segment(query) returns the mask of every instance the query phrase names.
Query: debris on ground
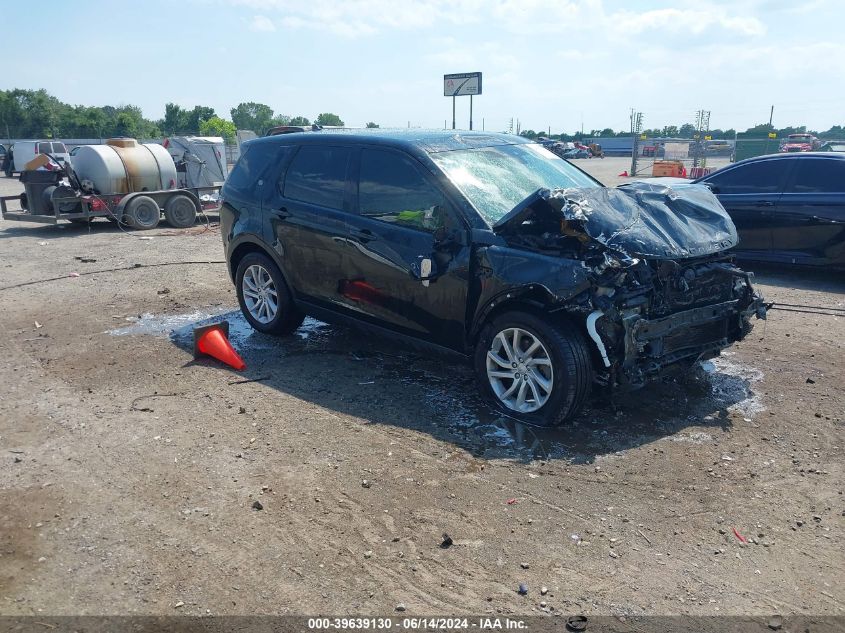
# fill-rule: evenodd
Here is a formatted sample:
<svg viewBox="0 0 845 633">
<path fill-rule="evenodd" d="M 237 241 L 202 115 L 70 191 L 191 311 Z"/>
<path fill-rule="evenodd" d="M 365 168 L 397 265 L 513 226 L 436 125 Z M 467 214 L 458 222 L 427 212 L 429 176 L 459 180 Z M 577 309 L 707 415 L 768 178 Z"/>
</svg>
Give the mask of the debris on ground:
<svg viewBox="0 0 845 633">
<path fill-rule="evenodd" d="M 363 479 L 361 483 L 362 487 L 366 489 L 372 488 L 371 487 L 371 483 L 369 480 L 365 479 Z"/>
<path fill-rule="evenodd" d="M 524 583 L 520 583 L 518 589 L 518 593 L 521 595 L 527 595 L 529 590 L 528 591 L 528 586 Z"/>
<path fill-rule="evenodd" d="M 404 603 L 398 603 L 394 609 L 398 612 L 404 612 L 406 611 L 406 607 Z"/>
<path fill-rule="evenodd" d="M 737 529 L 737 528 L 733 527 L 732 530 L 737 539 L 744 544 L 748 544 L 746 538 L 741 535 Z"/>
<path fill-rule="evenodd" d="M 257 500 L 253 501 L 253 502 L 251 507 L 255 510 L 263 510 L 264 508 L 263 504 L 261 504 L 261 502 Z"/>
<path fill-rule="evenodd" d="M 507 505 L 512 505 L 518 503 L 518 500 L 515 498 L 510 498 L 512 499 L 508 499 L 506 502 Z"/>
<path fill-rule="evenodd" d="M 545 586 L 541 586 L 540 591 L 541 595 L 546 595 L 548 592 L 548 588 Z"/>
<path fill-rule="evenodd" d="M 442 541 L 440 545 L 440 549 L 447 549 L 453 545 L 453 540 L 448 533 L 443 533 L 442 537 Z"/>
</svg>

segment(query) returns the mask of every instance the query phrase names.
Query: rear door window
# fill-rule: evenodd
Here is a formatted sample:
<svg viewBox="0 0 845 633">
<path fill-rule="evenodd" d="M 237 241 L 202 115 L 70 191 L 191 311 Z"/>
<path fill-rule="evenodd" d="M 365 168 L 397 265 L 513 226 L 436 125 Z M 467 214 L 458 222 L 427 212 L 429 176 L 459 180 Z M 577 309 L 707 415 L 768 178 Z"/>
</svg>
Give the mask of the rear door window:
<svg viewBox="0 0 845 633">
<path fill-rule="evenodd" d="M 392 223 L 432 232 L 444 225 L 445 202 L 443 194 L 429 182 L 410 158 L 397 153 L 380 150 L 364 149 L 361 156 L 358 197 L 359 203 L 359 214 Z"/>
<path fill-rule="evenodd" d="M 791 161 L 781 159 L 779 160 L 767 160 L 738 166 L 716 175 L 706 180 L 718 188 L 718 194 L 759 194 L 778 193 L 782 192 Z"/>
<path fill-rule="evenodd" d="M 67 153 L 67 150 L 64 144 L 60 142 L 53 142 L 52 145 L 52 151 L 56 154 L 60 154 Z"/>
<path fill-rule="evenodd" d="M 352 150 L 345 147 L 317 146 L 303 146 L 296 154 L 288 168 L 284 184 L 283 195 L 287 198 L 342 211 L 345 194 L 347 176 Z"/>
<path fill-rule="evenodd" d="M 796 160 L 796 172 L 791 184 L 787 189 L 787 193 L 826 193 L 845 192 L 845 160 L 817 158 L 802 158 Z"/>
</svg>

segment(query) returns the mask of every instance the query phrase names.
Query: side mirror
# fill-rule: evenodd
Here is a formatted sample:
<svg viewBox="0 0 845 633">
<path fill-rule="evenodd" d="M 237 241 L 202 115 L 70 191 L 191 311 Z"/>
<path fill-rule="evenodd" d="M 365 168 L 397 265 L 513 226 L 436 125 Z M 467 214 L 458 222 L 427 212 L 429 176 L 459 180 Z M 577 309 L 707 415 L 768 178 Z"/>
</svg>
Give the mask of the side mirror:
<svg viewBox="0 0 845 633">
<path fill-rule="evenodd" d="M 434 245 L 435 249 L 440 250 L 448 249 L 454 246 L 464 245 L 465 243 L 462 237 L 463 233 L 457 229 L 452 229 L 450 230 L 444 227 L 440 227 L 433 233 L 434 241 Z"/>
</svg>

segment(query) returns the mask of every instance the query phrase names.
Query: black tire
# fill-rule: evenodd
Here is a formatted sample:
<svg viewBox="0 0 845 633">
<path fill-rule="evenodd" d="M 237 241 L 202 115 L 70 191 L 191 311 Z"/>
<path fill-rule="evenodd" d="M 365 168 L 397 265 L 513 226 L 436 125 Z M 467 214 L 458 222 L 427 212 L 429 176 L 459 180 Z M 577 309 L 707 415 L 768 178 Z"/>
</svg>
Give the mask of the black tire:
<svg viewBox="0 0 845 633">
<path fill-rule="evenodd" d="M 253 328 L 261 332 L 278 336 L 290 334 L 302 324 L 305 316 L 295 305 L 286 282 L 279 268 L 271 258 L 261 253 L 249 253 L 240 261 L 235 276 L 236 291 L 240 307 L 244 316 Z M 245 300 L 244 291 L 244 278 L 248 270 L 257 265 L 264 269 L 269 275 L 276 291 L 277 299 L 277 310 L 274 317 L 267 322 L 261 322 L 250 310 Z"/>
<path fill-rule="evenodd" d="M 155 228 L 160 222 L 161 212 L 157 202 L 151 196 L 138 196 L 133 198 L 127 203 L 124 213 L 124 220 L 131 228 L 142 230 L 147 230 Z"/>
<path fill-rule="evenodd" d="M 482 393 L 498 410 L 524 423 L 536 426 L 551 427 L 559 426 L 577 415 L 590 394 L 593 380 L 593 368 L 589 347 L 583 335 L 576 328 L 565 323 L 557 324 L 530 313 L 513 311 L 498 316 L 484 327 L 479 337 L 474 356 L 474 365 L 477 378 Z M 509 407 L 496 395 L 487 374 L 487 356 L 496 337 L 499 333 L 512 328 L 519 328 L 539 340 L 547 352 L 552 368 L 551 391 L 546 402 L 534 412 L 522 412 Z"/>
<path fill-rule="evenodd" d="M 164 214 L 167 221 L 171 226 L 178 228 L 188 228 L 192 226 L 196 223 L 197 211 L 193 200 L 188 196 L 184 194 L 174 194 L 167 199 L 164 206 Z"/>
</svg>

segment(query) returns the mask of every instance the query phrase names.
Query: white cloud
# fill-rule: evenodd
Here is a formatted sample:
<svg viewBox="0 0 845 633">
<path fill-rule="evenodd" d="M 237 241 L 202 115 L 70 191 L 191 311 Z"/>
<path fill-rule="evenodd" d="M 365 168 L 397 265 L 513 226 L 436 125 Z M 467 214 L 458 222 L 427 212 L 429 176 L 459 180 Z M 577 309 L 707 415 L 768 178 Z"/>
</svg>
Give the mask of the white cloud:
<svg viewBox="0 0 845 633">
<path fill-rule="evenodd" d="M 641 12 L 621 11 L 610 16 L 612 21 L 618 25 L 620 29 L 630 33 L 637 34 L 647 30 L 661 30 L 671 33 L 682 31 L 697 34 L 714 29 L 754 36 L 766 34 L 766 26 L 755 16 L 730 14 L 725 10 L 714 7 L 706 9 L 689 9 L 667 8 Z"/>
<path fill-rule="evenodd" d="M 766 31 L 765 25 L 743 4 L 734 9 L 712 3 L 698 3 L 695 9 L 664 8 L 642 11 L 627 9 L 611 12 L 605 9 L 604 0 L 290 0 L 228 0 L 233 4 L 268 12 L 272 11 L 283 14 L 281 24 L 289 28 L 308 28 L 327 31 L 349 37 L 373 35 L 386 30 L 439 29 L 475 23 L 488 23 L 507 31 L 522 34 L 555 33 L 563 37 L 574 31 L 584 32 L 590 30 L 599 35 L 612 31 L 614 37 L 634 36 L 646 31 L 699 34 L 716 30 L 748 36 L 763 35 Z M 257 15 L 254 20 L 266 24 L 266 18 Z"/>
<path fill-rule="evenodd" d="M 249 25 L 250 30 L 258 32 L 272 32 L 276 30 L 276 26 L 271 19 L 263 15 L 255 15 Z"/>
</svg>

